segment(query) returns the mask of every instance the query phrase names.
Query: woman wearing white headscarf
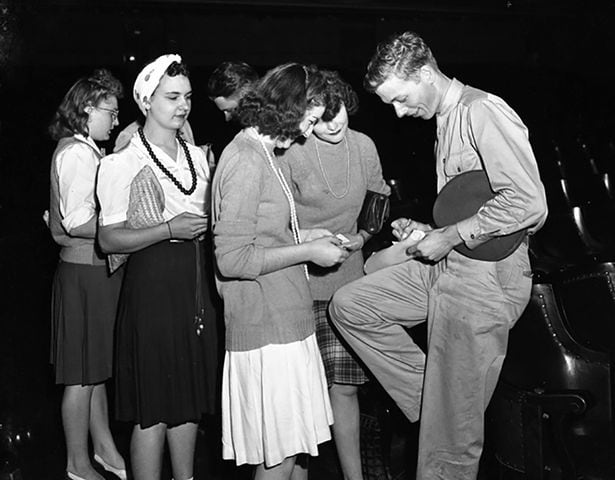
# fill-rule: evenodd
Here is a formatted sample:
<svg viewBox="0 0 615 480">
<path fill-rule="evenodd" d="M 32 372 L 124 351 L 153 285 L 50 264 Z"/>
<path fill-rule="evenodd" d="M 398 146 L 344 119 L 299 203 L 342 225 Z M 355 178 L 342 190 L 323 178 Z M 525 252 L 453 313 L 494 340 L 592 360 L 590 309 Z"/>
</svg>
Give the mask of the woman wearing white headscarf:
<svg viewBox="0 0 615 480">
<path fill-rule="evenodd" d="M 111 259 L 112 269 L 128 257 L 118 313 L 117 346 L 117 395 L 116 408 L 118 419 L 134 423 L 131 445 L 131 463 L 135 480 L 155 480 L 160 478 L 165 438 L 168 442 L 174 478 L 180 480 L 192 479 L 197 425 L 202 415 L 211 410 L 214 394 L 212 383 L 215 365 L 204 358 L 202 337 L 213 339 L 214 312 L 208 312 L 203 268 L 204 248 L 200 239 L 207 228 L 209 172 L 204 151 L 184 141 L 178 132 L 184 124 L 191 108 L 191 87 L 187 70 L 178 55 L 165 55 L 146 66 L 136 79 L 133 95 L 145 116 L 145 126 L 137 130 L 124 150 L 102 159 L 97 190 L 100 201 L 100 244 L 105 251 L 116 253 Z"/>
</svg>

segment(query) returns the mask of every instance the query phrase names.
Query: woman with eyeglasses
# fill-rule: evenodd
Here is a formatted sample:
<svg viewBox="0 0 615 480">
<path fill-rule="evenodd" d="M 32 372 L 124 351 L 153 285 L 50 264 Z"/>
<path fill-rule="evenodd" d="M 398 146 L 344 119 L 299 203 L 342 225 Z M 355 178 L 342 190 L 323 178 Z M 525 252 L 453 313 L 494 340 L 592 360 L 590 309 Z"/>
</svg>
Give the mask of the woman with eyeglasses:
<svg viewBox="0 0 615 480">
<path fill-rule="evenodd" d="M 60 257 L 53 281 L 51 361 L 55 368 L 56 383 L 65 385 L 61 408 L 67 455 L 67 476 L 73 480 L 105 480 L 91 465 L 88 449 L 88 436 L 91 436 L 95 461 L 122 479 L 126 479 L 125 462 L 117 449 L 109 428 L 105 382 L 112 376 L 113 339 L 116 310 L 122 274 L 108 275 L 104 257 L 98 251 L 96 241 L 98 212 L 95 197 L 95 181 L 99 163 L 103 153 L 96 142 L 108 140 L 112 129 L 118 124 L 118 100 L 123 94 L 122 84 L 106 70 L 97 70 L 91 76 L 79 79 L 68 91 L 57 110 L 49 128 L 51 136 L 58 141 L 51 164 L 49 225 L 53 238 L 60 246 Z"/>
<path fill-rule="evenodd" d="M 102 159 L 97 190 L 101 206 L 100 225 L 100 243 L 104 251 L 123 254 L 110 256 L 113 269 L 128 255 L 118 310 L 117 331 L 116 413 L 119 420 L 132 423 L 131 449 L 131 468 L 135 480 L 160 480 L 164 448 L 168 444 L 174 480 L 187 480 L 193 478 L 194 456 L 198 424 L 203 414 L 211 412 L 215 402 L 215 314 L 208 299 L 204 236 L 208 226 L 209 188 L 209 171 L 205 152 L 185 141 L 179 132 L 191 112 L 192 88 L 187 67 L 179 55 L 162 55 L 142 69 L 134 84 L 133 97 L 145 117 L 144 125 L 136 130 L 125 149 Z"/>
</svg>

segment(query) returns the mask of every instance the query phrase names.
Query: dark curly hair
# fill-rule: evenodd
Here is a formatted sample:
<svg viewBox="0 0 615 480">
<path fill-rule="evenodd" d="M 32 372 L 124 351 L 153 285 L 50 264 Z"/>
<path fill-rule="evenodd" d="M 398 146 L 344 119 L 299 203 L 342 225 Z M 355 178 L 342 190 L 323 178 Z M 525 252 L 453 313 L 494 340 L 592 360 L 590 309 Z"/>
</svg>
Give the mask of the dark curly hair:
<svg viewBox="0 0 615 480">
<path fill-rule="evenodd" d="M 403 33 L 394 35 L 378 45 L 375 53 L 369 62 L 364 80 L 364 88 L 373 93 L 390 75 L 396 75 L 403 79 L 408 79 L 416 75 L 419 69 L 426 64 L 437 68 L 437 63 L 430 49 L 421 37 L 413 32 L 407 31 Z"/>
<path fill-rule="evenodd" d="M 228 61 L 222 63 L 214 70 L 209 78 L 207 86 L 208 93 L 208 97 L 212 98 L 223 97 L 230 97 L 236 95 L 241 96 L 250 85 L 258 80 L 258 74 L 248 63 Z"/>
<path fill-rule="evenodd" d="M 88 115 L 84 109 L 88 106 L 97 106 L 102 101 L 113 96 L 119 99 L 123 97 L 123 86 L 107 69 L 97 69 L 90 77 L 83 77 L 76 81 L 67 92 L 55 113 L 49 127 L 49 133 L 55 141 L 78 133 L 87 137 L 88 133 L 87 125 Z"/>
<path fill-rule="evenodd" d="M 190 77 L 189 69 L 185 63 L 172 62 L 166 70 L 165 74 L 171 77 L 182 75 L 188 78 Z"/>
<path fill-rule="evenodd" d="M 276 67 L 268 71 L 265 75 L 240 101 L 238 108 L 238 118 L 241 125 L 245 127 L 252 126 L 257 128 L 261 134 L 266 135 L 283 140 L 296 138 L 301 134 L 299 126 L 309 108 L 324 105 L 324 93 L 325 85 L 322 75 L 315 66 L 306 66 L 296 63 L 288 63 Z"/>
<path fill-rule="evenodd" d="M 338 72 L 334 71 L 324 70 L 321 72 L 325 85 L 324 101 L 325 111 L 321 120 L 327 122 L 333 119 L 339 112 L 343 104 L 349 115 L 353 115 L 358 111 L 359 105 L 358 95 L 348 83 L 342 79 Z"/>
</svg>

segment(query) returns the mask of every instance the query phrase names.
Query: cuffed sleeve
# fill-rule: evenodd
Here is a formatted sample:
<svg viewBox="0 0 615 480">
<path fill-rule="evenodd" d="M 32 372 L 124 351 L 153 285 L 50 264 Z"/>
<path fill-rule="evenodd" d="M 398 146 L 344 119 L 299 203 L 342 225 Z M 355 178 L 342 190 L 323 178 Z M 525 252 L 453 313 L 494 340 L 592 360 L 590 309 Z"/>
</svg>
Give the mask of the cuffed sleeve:
<svg viewBox="0 0 615 480">
<path fill-rule="evenodd" d="M 471 249 L 479 245 L 488 239 L 488 237 L 482 238 L 479 233 L 478 214 L 471 217 L 456 224 L 457 231 L 467 247 Z"/>
<path fill-rule="evenodd" d="M 365 136 L 365 147 L 362 154 L 365 154 L 367 174 L 367 189 L 373 191 L 387 195 L 390 195 L 390 188 L 383 178 L 382 168 L 377 149 L 373 141 L 369 137 Z"/>
</svg>

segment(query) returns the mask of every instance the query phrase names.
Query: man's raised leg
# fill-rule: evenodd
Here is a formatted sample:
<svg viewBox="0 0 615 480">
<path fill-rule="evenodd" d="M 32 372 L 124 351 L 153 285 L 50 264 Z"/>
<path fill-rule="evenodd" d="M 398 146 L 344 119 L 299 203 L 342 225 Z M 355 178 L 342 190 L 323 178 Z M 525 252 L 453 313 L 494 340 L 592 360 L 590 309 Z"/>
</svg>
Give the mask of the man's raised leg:
<svg viewBox="0 0 615 480">
<path fill-rule="evenodd" d="M 375 376 L 406 416 L 412 421 L 416 421 L 419 415 L 425 358 L 424 354 L 404 329 L 414 326 L 424 321 L 427 315 L 428 292 L 441 267 L 427 265 L 412 260 L 380 270 L 348 284 L 337 291 L 333 298 L 329 309 L 332 321 L 348 343 Z"/>
</svg>

